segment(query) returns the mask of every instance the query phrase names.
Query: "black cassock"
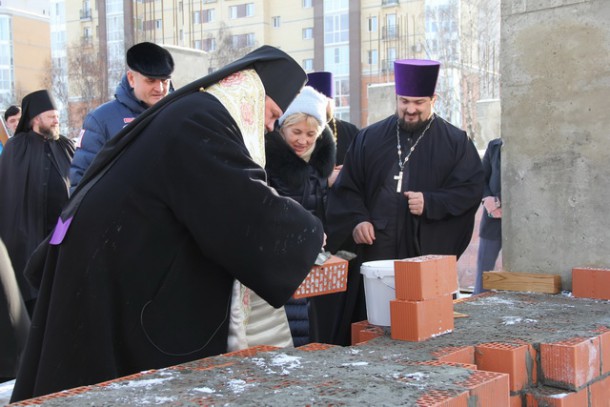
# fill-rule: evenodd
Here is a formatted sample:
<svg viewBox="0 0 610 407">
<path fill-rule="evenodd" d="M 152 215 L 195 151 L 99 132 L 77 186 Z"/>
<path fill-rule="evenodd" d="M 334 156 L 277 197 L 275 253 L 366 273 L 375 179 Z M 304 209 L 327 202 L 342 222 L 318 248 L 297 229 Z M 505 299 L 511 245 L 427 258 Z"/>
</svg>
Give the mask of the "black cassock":
<svg viewBox="0 0 610 407">
<path fill-rule="evenodd" d="M 328 323 L 331 333 L 328 341 L 344 345 L 349 343 L 350 323 L 366 319 L 360 265 L 365 261 L 405 258 L 428 254 L 452 254 L 459 257 L 467 247 L 472 237 L 474 218 L 482 196 L 484 178 L 481 161 L 476 148 L 465 132 L 436 116 L 429 129 L 420 140 L 404 168 L 401 193 L 396 193 L 397 177 L 399 172 L 396 131 L 397 117 L 393 115 L 360 131 L 346 156 L 343 168 L 329 194 L 327 214 L 328 248 L 333 252 L 341 248 L 355 248 L 359 258 L 349 264 L 348 292 L 321 297 L 318 305 L 338 310 L 340 320 Z M 362 221 L 370 221 L 375 227 L 376 240 L 373 245 L 355 245 L 351 235 L 355 226 Z M 420 217 L 409 214 L 407 201 L 402 192 L 408 191 L 424 192 L 424 212 Z M 421 135 L 423 130 L 411 134 L 401 130 L 402 161 Z"/>
<path fill-rule="evenodd" d="M 68 173 L 71 160 L 74 154 L 74 145 L 70 140 L 62 136 L 57 140 L 47 140 L 33 131 L 19 133 L 8 140 L 0 159 L 0 238 L 3 240 L 10 257 L 24 301 L 34 300 L 36 293 L 35 289 L 29 285 L 22 273 L 31 254 L 52 229 L 63 206 L 68 199 Z"/>
<path fill-rule="evenodd" d="M 233 283 L 236 278 L 275 307 L 283 306 L 306 276 L 322 246 L 323 230 L 321 222 L 293 200 L 279 196 L 267 185 L 265 171 L 251 158 L 237 124 L 224 106 L 210 93 L 199 91 L 232 73 L 252 65 L 252 61 L 245 59 L 183 87 L 151 108 L 105 145 L 87 171 L 64 210 L 51 238 L 36 250 L 27 268 L 32 280 L 40 283 L 40 291 L 25 352 L 12 396 L 13 401 L 107 380 L 145 370 L 165 367 L 226 352 Z M 277 52 L 265 47 L 252 58 L 276 58 Z"/>
</svg>

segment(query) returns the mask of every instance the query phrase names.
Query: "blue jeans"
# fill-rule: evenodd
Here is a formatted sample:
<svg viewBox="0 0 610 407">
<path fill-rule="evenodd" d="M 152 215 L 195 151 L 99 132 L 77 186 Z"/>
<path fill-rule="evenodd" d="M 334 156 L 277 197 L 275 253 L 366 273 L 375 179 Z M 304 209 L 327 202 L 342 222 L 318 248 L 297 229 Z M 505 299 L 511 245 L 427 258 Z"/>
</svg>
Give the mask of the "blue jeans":
<svg viewBox="0 0 610 407">
<path fill-rule="evenodd" d="M 501 249 L 502 244 L 502 240 L 494 240 L 479 238 L 479 244 L 477 258 L 477 270 L 474 290 L 472 294 L 478 294 L 484 291 L 482 285 L 482 276 L 483 272 L 494 270 L 497 259 Z"/>
</svg>

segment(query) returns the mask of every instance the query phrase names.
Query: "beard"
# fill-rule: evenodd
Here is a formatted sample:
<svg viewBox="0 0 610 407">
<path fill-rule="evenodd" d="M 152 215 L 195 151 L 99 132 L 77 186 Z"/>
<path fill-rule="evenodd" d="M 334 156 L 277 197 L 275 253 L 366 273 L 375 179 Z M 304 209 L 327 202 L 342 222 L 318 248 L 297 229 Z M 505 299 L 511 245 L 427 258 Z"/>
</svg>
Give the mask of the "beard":
<svg viewBox="0 0 610 407">
<path fill-rule="evenodd" d="M 415 122 L 407 122 L 404 117 L 404 116 L 398 119 L 398 123 L 399 127 L 405 131 L 410 132 L 415 132 L 420 130 L 424 128 L 427 123 L 430 119 L 429 117 L 427 120 L 421 120 L 421 119 Z"/>
<path fill-rule="evenodd" d="M 46 138 L 51 140 L 55 140 L 59 139 L 59 126 L 40 126 L 39 129 L 40 134 L 44 136 Z"/>
</svg>

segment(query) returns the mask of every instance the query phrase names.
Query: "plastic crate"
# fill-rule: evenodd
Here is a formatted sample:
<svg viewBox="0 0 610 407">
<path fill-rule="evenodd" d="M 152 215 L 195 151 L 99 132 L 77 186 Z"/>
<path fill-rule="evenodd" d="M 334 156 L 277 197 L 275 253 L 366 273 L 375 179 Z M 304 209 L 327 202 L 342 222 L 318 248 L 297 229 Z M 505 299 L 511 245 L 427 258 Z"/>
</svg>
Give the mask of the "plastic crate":
<svg viewBox="0 0 610 407">
<path fill-rule="evenodd" d="M 303 298 L 316 296 L 345 291 L 347 290 L 348 261 L 333 255 L 321 266 L 314 266 L 303 282 L 295 292 L 293 298 Z"/>
</svg>

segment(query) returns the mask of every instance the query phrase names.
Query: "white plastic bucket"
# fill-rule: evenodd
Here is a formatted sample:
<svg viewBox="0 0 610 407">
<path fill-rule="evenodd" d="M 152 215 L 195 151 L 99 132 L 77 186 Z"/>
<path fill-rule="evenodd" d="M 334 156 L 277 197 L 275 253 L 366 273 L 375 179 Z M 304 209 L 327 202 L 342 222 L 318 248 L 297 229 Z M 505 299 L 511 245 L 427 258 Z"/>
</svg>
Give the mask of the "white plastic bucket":
<svg viewBox="0 0 610 407">
<path fill-rule="evenodd" d="M 360 272 L 364 277 L 364 285 L 368 322 L 373 325 L 386 326 L 391 326 L 390 311 L 390 301 L 395 299 L 394 260 L 379 260 L 366 262 L 361 265 Z"/>
</svg>

